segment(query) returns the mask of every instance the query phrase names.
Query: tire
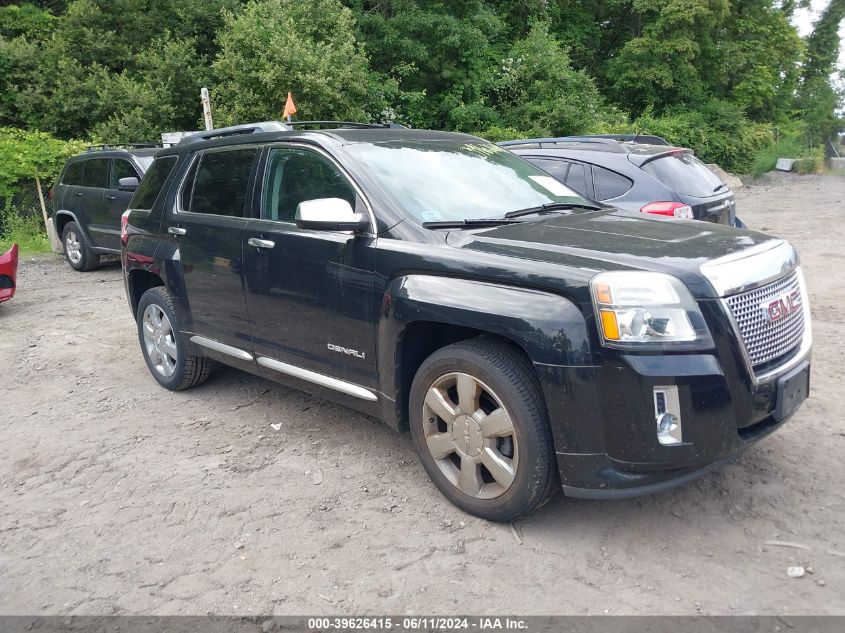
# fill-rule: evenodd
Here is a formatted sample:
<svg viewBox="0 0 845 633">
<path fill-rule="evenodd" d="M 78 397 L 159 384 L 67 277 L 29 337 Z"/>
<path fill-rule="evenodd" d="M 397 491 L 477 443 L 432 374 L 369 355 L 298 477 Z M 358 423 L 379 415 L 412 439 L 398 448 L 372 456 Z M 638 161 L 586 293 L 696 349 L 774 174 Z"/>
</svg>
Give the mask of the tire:
<svg viewBox="0 0 845 633">
<path fill-rule="evenodd" d="M 209 359 L 201 356 L 188 355 L 184 336 L 179 329 L 171 298 L 164 287 L 159 286 L 146 291 L 139 301 L 136 318 L 139 340 L 144 358 L 150 372 L 160 385 L 170 390 L 178 391 L 199 385 L 207 381 L 214 363 Z"/>
<path fill-rule="evenodd" d="M 93 251 L 87 239 L 76 222 L 71 221 L 66 224 L 62 232 L 62 238 L 63 248 L 67 262 L 75 270 L 82 272 L 89 271 L 97 267 L 100 261 L 100 256 Z"/>
<path fill-rule="evenodd" d="M 557 489 L 558 475 L 548 415 L 539 383 L 530 362 L 517 350 L 507 344 L 481 339 L 473 339 L 452 344 L 435 352 L 422 363 L 413 380 L 409 401 L 409 417 L 412 440 L 425 469 L 441 493 L 455 505 L 466 512 L 491 521 L 509 521 L 529 513 L 548 501 Z M 468 416 L 461 411 L 461 394 L 472 402 L 468 408 L 475 410 Z"/>
</svg>

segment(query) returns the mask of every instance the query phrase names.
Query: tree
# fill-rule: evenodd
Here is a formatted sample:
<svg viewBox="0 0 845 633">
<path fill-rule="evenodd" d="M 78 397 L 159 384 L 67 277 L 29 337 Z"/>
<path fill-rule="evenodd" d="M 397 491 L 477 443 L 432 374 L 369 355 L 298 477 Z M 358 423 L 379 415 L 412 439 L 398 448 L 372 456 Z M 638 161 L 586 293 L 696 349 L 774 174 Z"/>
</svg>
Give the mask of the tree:
<svg viewBox="0 0 845 633">
<path fill-rule="evenodd" d="M 220 52 L 213 64 L 213 74 L 216 79 L 212 92 L 216 123 L 228 124 L 279 118 L 288 92 L 293 92 L 300 116 L 310 119 L 364 119 L 367 100 L 368 72 L 367 59 L 356 39 L 351 13 L 336 0 L 314 0 L 306 3 L 293 0 L 255 0 L 248 3 L 241 13 L 226 13 L 225 24 L 218 37 Z"/>
</svg>

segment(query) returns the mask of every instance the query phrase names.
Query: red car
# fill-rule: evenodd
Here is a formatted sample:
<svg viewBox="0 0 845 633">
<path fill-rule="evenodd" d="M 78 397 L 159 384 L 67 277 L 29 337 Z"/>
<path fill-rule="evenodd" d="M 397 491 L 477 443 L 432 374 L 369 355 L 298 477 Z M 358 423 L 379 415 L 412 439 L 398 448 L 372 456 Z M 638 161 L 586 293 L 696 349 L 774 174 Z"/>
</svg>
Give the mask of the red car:
<svg viewBox="0 0 845 633">
<path fill-rule="evenodd" d="M 15 294 L 16 282 L 16 276 L 18 265 L 18 247 L 15 243 L 5 254 L 0 255 L 0 302 L 6 301 L 12 298 Z"/>
</svg>

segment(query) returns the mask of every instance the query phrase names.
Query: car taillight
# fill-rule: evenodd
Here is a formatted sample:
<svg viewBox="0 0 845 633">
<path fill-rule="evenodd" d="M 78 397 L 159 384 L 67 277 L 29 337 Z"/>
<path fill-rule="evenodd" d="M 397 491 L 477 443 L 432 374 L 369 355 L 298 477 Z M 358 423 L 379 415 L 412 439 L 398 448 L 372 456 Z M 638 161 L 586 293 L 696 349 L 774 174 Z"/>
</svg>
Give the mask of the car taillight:
<svg viewBox="0 0 845 633">
<path fill-rule="evenodd" d="M 128 238 L 128 221 L 130 210 L 126 209 L 121 216 L 121 224 L 120 235 L 122 244 L 126 245 Z"/>
<path fill-rule="evenodd" d="M 679 202 L 652 202 L 642 207 L 640 212 L 666 216 L 682 219 L 694 219 L 693 211 L 690 205 Z"/>
</svg>

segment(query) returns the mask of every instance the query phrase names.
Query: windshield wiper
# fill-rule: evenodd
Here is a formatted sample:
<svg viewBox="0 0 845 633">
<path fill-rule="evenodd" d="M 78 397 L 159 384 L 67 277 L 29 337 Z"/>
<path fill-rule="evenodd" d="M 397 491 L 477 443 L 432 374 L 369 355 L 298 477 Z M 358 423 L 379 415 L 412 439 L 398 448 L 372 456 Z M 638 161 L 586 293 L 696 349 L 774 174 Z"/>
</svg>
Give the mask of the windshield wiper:
<svg viewBox="0 0 845 633">
<path fill-rule="evenodd" d="M 714 193 L 720 190 L 720 189 L 728 187 L 727 183 L 722 182 L 713 189 L 713 191 Z"/>
<path fill-rule="evenodd" d="M 517 210 L 511 211 L 505 214 L 503 218 L 516 218 L 528 215 L 547 213 L 553 211 L 561 211 L 579 208 L 594 210 L 600 210 L 606 207 L 588 203 L 548 203 L 543 205 Z"/>
<path fill-rule="evenodd" d="M 423 222 L 422 227 L 431 229 L 440 228 L 463 228 L 472 227 L 495 226 L 503 224 L 507 224 L 520 223 L 517 221 L 506 217 L 501 218 L 488 218 L 472 219 L 472 218 L 456 220 L 433 221 Z"/>
</svg>

